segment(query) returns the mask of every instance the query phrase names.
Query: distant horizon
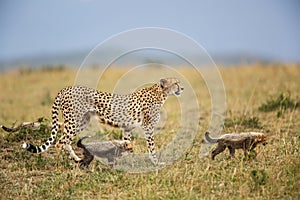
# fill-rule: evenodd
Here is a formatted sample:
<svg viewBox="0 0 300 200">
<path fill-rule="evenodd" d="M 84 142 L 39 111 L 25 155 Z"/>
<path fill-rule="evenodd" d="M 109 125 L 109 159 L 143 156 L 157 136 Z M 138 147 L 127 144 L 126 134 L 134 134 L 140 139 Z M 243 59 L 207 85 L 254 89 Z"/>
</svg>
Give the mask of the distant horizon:
<svg viewBox="0 0 300 200">
<path fill-rule="evenodd" d="M 71 52 L 63 52 L 44 54 L 34 55 L 26 57 L 20 57 L 15 59 L 9 60 L 0 60 L 0 70 L 11 68 L 17 68 L 23 66 L 34 68 L 42 66 L 54 66 L 67 65 L 73 67 L 79 67 L 82 63 L 90 51 L 87 49 L 84 49 Z M 249 54 L 241 52 L 242 53 L 220 53 L 216 52 L 214 53 L 209 53 L 209 55 L 215 64 L 227 66 L 228 65 L 236 65 L 248 63 L 250 64 L 255 62 L 268 63 L 277 63 L 282 61 L 272 58 L 268 57 L 264 57 L 260 55 Z M 151 62 L 159 64 L 167 63 L 171 63 L 174 65 L 182 65 L 182 61 L 175 59 L 170 56 L 166 55 L 160 55 L 159 57 L 149 54 L 149 56 L 142 55 L 128 58 L 122 60 L 116 65 L 139 64 L 146 62 Z M 89 60 L 88 65 L 104 65 L 98 60 Z M 108 50 L 107 54 L 108 53 L 113 53 L 113 50 Z M 205 64 L 204 62 L 199 64 Z"/>
</svg>

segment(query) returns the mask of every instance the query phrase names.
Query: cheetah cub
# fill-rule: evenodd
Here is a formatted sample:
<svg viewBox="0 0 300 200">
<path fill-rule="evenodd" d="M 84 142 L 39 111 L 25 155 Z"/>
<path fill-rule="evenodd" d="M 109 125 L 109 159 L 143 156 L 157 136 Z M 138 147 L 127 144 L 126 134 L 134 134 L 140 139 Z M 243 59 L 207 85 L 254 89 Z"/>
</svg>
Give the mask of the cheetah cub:
<svg viewBox="0 0 300 200">
<path fill-rule="evenodd" d="M 260 142 L 264 145 L 266 145 L 267 144 L 266 137 L 263 133 L 253 132 L 249 132 L 237 134 L 225 134 L 221 136 L 218 138 L 212 138 L 209 136 L 209 132 L 205 132 L 205 139 L 210 143 L 218 143 L 218 145 L 215 150 L 212 151 L 212 155 L 211 156 L 212 160 L 214 160 L 215 156 L 222 152 L 226 149 L 226 147 L 229 149 L 230 155 L 233 159 L 235 153 L 235 149 L 243 149 L 244 151 L 244 156 L 247 157 L 248 155 L 248 151 L 254 151 L 254 149 Z"/>
<path fill-rule="evenodd" d="M 116 140 L 112 141 L 99 141 L 82 143 L 83 140 L 90 137 L 91 136 L 85 136 L 81 138 L 80 138 L 77 143 L 77 147 L 81 148 L 83 153 L 83 157 L 81 161 L 79 163 L 80 166 L 85 167 L 87 168 L 95 157 L 107 159 L 109 167 L 112 168 L 116 163 L 116 159 L 125 155 L 129 152 L 133 152 L 132 146 L 127 146 L 124 141 L 120 141 Z"/>
</svg>

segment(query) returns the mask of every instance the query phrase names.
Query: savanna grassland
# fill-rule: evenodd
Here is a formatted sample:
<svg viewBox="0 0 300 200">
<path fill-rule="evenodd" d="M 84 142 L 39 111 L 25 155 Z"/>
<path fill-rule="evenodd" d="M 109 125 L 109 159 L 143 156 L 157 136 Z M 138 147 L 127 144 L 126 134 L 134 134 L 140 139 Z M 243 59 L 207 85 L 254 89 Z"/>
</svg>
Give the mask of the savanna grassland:
<svg viewBox="0 0 300 200">
<path fill-rule="evenodd" d="M 88 170 L 80 168 L 69 160 L 67 155 L 57 156 L 53 146 L 44 154 L 33 155 L 20 147 L 25 140 L 35 144 L 40 144 L 47 139 L 49 135 L 50 114 L 53 101 L 58 91 L 68 85 L 73 85 L 76 78 L 76 70 L 71 68 L 63 67 L 58 68 L 24 69 L 2 72 L 0 74 L 0 123 L 9 126 L 16 125 L 24 121 L 43 121 L 40 130 L 23 130 L 13 133 L 7 133 L 0 129 L 0 199 L 300 199 L 300 66 L 291 64 L 274 64 L 270 65 L 254 64 L 253 65 L 219 68 L 225 86 L 227 110 L 223 129 L 223 133 L 250 131 L 263 131 L 268 138 L 268 144 L 264 146 L 259 145 L 256 149 L 256 157 L 250 155 L 250 159 L 245 159 L 241 150 L 237 150 L 235 159 L 228 159 L 228 151 L 219 154 L 213 162 L 207 157 L 198 156 L 201 147 L 204 134 L 210 121 L 211 100 L 204 81 L 190 68 L 177 68 L 178 72 L 192 85 L 198 100 L 200 111 L 198 133 L 195 137 L 192 146 L 173 164 L 161 170 L 147 173 L 128 173 L 116 170 L 112 170 L 99 162 L 93 161 Z M 168 118 L 155 138 L 158 148 L 163 145 L 165 141 L 171 139 L 178 126 L 175 122 L 180 114 L 174 107 L 179 106 L 175 97 L 171 97 L 164 105 L 164 109 L 168 114 Z M 114 68 L 103 76 L 98 88 L 105 91 L 112 91 L 115 82 L 126 72 L 126 68 Z M 136 151 L 146 152 L 145 141 L 137 137 L 133 145 Z M 108 129 L 108 135 L 115 135 L 119 131 Z"/>
</svg>

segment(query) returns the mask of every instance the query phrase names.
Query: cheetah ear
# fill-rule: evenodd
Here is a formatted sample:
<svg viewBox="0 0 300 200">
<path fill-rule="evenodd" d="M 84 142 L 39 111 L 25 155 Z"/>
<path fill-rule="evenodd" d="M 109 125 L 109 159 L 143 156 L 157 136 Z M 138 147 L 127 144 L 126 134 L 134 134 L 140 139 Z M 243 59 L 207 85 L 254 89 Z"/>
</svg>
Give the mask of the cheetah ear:
<svg viewBox="0 0 300 200">
<path fill-rule="evenodd" d="M 162 88 L 165 88 L 167 83 L 167 80 L 165 79 L 160 79 L 160 84 Z"/>
</svg>

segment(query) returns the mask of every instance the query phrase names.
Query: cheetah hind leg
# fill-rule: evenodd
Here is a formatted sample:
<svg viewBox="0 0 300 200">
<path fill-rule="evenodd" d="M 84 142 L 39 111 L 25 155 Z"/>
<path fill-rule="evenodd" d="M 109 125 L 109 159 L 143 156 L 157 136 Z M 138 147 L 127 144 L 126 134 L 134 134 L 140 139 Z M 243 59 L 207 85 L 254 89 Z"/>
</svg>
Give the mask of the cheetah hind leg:
<svg viewBox="0 0 300 200">
<path fill-rule="evenodd" d="M 70 155 L 70 159 L 74 159 L 76 163 L 77 162 L 80 162 L 81 160 L 82 159 L 78 157 L 72 147 L 71 144 L 66 144 L 64 147 L 65 149 L 69 151 Z"/>
<path fill-rule="evenodd" d="M 77 156 L 71 145 L 74 137 L 77 135 L 86 128 L 90 120 L 90 118 L 92 114 L 91 112 L 86 112 L 82 118 L 80 124 L 75 130 L 71 130 L 70 133 L 71 134 L 65 134 L 68 135 L 66 139 L 67 139 L 64 143 L 64 149 L 66 149 L 70 154 L 70 159 L 76 161 L 74 162 L 79 163 L 83 160 Z M 72 124 L 70 124 L 69 127 L 72 127 Z"/>
<path fill-rule="evenodd" d="M 64 134 L 62 137 L 61 135 L 61 137 L 56 144 L 56 149 L 57 155 L 60 155 L 60 152 L 63 150 L 67 150 L 70 154 L 70 159 L 74 159 L 75 161 L 79 161 L 81 160 L 76 154 L 73 149 L 71 145 L 72 141 L 73 138 L 68 137 L 66 138 Z"/>
<path fill-rule="evenodd" d="M 60 141 L 62 140 L 59 140 L 56 144 L 56 152 L 59 157 L 61 151 L 63 150 L 67 150 L 70 154 L 70 159 L 74 159 L 75 161 L 79 161 L 81 160 L 76 154 L 71 145 L 72 144 L 63 144 L 65 143 Z"/>
</svg>

